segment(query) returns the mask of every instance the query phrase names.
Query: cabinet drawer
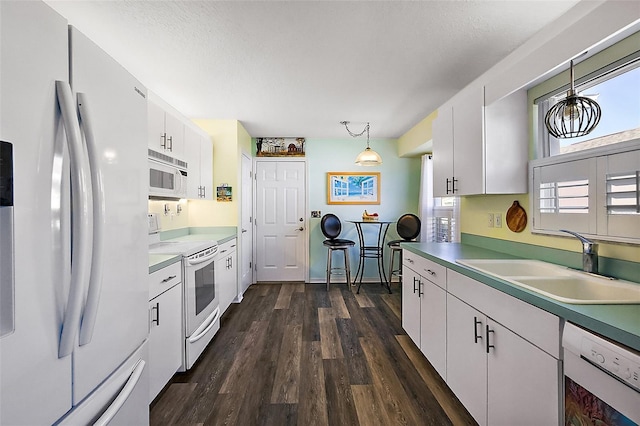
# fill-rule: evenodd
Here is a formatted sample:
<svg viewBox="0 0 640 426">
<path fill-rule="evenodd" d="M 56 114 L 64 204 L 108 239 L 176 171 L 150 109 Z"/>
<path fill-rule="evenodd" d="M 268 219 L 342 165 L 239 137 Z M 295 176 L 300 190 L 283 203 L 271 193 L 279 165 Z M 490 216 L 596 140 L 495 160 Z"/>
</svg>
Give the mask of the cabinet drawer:
<svg viewBox="0 0 640 426">
<path fill-rule="evenodd" d="M 224 256 L 228 256 L 231 252 L 236 250 L 236 242 L 237 240 L 238 239 L 234 238 L 218 246 L 218 250 L 217 254 L 222 257 Z"/>
<path fill-rule="evenodd" d="M 182 262 L 177 262 L 173 264 L 149 274 L 149 301 L 182 281 Z"/>
<path fill-rule="evenodd" d="M 406 250 L 403 250 L 403 264 L 416 272 L 433 283 L 446 290 L 447 286 L 446 285 L 447 270 L 444 266 Z"/>
</svg>

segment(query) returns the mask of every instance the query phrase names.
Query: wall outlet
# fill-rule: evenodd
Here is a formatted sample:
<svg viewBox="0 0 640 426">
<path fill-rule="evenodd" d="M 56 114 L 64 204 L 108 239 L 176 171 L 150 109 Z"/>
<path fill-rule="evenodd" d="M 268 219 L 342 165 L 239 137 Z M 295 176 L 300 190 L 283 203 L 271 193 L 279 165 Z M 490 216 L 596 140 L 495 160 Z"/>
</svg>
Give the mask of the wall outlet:
<svg viewBox="0 0 640 426">
<path fill-rule="evenodd" d="M 501 213 L 495 213 L 494 216 L 494 227 L 497 228 L 501 228 L 502 226 L 502 217 Z"/>
<path fill-rule="evenodd" d="M 494 226 L 494 214 L 492 213 L 488 213 L 488 220 L 487 224 L 489 228 L 493 228 Z"/>
</svg>

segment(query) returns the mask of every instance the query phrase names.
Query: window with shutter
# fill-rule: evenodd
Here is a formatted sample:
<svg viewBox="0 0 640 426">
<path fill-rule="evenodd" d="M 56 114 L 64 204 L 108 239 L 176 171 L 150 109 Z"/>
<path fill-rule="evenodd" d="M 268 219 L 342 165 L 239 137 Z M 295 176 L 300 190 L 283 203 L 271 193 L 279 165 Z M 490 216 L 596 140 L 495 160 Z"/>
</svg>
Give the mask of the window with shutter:
<svg viewBox="0 0 640 426">
<path fill-rule="evenodd" d="M 640 138 L 624 143 L 576 153 L 530 161 L 530 175 L 533 176 L 530 190 L 533 209 L 533 232 L 556 234 L 561 229 L 569 229 L 600 240 L 640 243 Z"/>
</svg>

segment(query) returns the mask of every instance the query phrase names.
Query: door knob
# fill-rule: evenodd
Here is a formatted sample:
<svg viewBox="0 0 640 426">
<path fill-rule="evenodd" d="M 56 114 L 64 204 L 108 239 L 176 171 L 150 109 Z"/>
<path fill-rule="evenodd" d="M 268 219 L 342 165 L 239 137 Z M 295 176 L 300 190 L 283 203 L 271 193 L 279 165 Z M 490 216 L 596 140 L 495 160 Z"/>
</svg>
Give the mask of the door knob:
<svg viewBox="0 0 640 426">
<path fill-rule="evenodd" d="M 297 229 L 300 231 L 303 231 L 304 229 L 305 228 L 301 227 Z"/>
</svg>

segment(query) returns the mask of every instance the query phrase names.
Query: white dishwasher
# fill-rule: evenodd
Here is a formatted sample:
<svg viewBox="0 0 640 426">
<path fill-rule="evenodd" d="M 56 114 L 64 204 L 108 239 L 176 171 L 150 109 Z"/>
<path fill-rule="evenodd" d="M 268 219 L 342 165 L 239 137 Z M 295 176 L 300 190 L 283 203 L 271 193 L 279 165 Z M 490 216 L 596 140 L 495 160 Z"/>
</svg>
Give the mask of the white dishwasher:
<svg viewBox="0 0 640 426">
<path fill-rule="evenodd" d="M 566 323 L 563 332 L 565 404 L 565 425 L 587 425 L 632 426 L 640 424 L 640 353 L 611 341 L 570 323 Z"/>
</svg>

